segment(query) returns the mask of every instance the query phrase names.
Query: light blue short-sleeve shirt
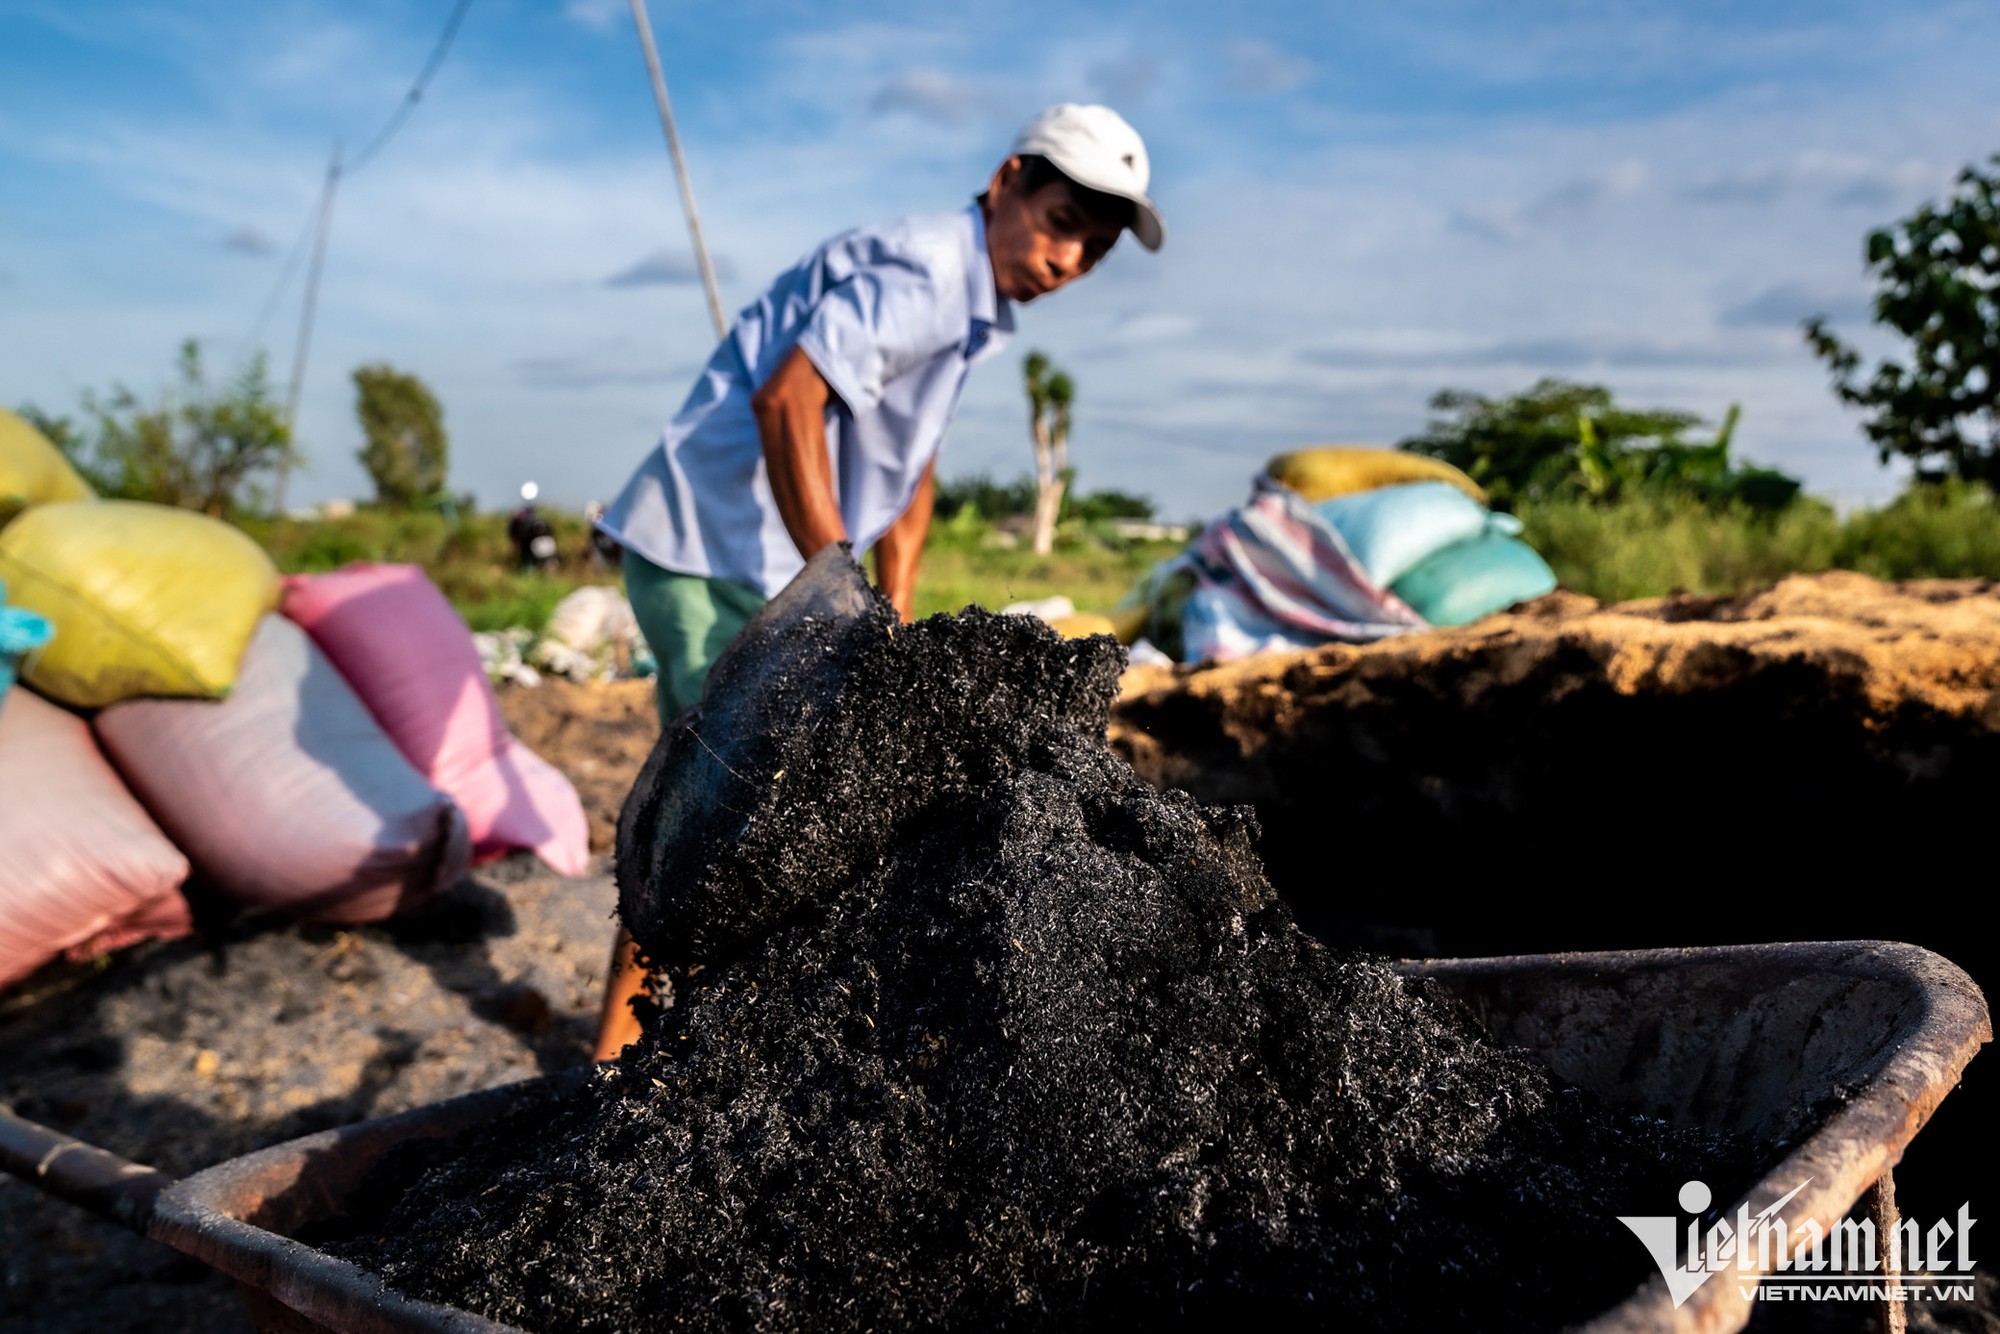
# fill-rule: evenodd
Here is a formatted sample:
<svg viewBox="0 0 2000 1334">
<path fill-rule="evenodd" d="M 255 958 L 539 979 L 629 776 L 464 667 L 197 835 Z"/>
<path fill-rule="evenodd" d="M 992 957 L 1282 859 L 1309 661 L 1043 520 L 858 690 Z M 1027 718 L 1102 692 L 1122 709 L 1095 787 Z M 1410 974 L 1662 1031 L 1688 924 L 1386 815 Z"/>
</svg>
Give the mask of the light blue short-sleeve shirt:
<svg viewBox="0 0 2000 1334">
<path fill-rule="evenodd" d="M 827 412 L 826 433 L 836 500 L 857 555 L 874 544 L 909 504 L 927 467 L 937 456 L 970 366 L 997 353 L 1013 329 L 1011 305 L 997 296 L 979 206 L 914 217 L 837 236 L 779 276 L 756 302 L 741 312 L 678 413 L 599 524 L 626 547 L 667 570 L 732 580 L 774 595 L 804 565 L 773 500 L 750 398 L 794 347 L 801 348 L 838 397 Z"/>
</svg>

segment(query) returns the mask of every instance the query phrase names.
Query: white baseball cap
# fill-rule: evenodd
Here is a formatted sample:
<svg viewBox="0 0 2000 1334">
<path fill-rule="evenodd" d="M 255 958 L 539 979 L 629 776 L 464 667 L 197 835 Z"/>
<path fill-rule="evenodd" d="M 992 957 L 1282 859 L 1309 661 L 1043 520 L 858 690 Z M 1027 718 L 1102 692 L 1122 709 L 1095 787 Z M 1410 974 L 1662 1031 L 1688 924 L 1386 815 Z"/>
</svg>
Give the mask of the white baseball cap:
<svg viewBox="0 0 2000 1334">
<path fill-rule="evenodd" d="M 1158 210 L 1146 193 L 1150 176 L 1149 159 L 1141 136 L 1116 112 L 1106 106 L 1064 103 L 1041 112 L 1022 129 L 1010 152 L 1015 155 L 1043 155 L 1066 176 L 1080 185 L 1131 201 L 1135 207 L 1130 228 L 1142 246 L 1157 252 L 1164 239 L 1164 225 Z"/>
</svg>

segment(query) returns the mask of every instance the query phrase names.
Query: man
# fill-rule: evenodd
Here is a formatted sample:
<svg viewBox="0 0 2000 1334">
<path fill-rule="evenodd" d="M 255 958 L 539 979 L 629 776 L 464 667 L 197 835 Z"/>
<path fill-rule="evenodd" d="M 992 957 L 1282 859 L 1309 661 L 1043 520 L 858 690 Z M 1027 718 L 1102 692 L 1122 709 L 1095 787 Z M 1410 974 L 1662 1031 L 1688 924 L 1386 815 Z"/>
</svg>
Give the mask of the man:
<svg viewBox="0 0 2000 1334">
<path fill-rule="evenodd" d="M 1149 164 L 1143 141 L 1121 117 L 1106 107 L 1062 104 L 1032 119 L 972 207 L 848 232 L 811 252 L 740 313 L 686 402 L 598 526 L 623 547 L 622 570 L 638 623 L 659 665 L 655 688 L 662 724 L 698 700 L 710 665 L 751 616 L 823 546 L 843 539 L 874 556 L 877 583 L 905 620 L 912 615 L 918 561 L 931 515 L 937 455 L 969 368 L 999 353 L 1013 327 L 1012 304 L 1032 301 L 1090 272 L 1128 227 L 1148 250 L 1158 250 L 1165 230 L 1148 194 Z M 622 935 L 601 1025 L 598 1056 L 608 1060 L 638 1033 L 628 1003 L 643 978 Z"/>
<path fill-rule="evenodd" d="M 552 527 L 535 506 L 539 485 L 531 481 L 521 486 L 522 505 L 509 517 L 508 536 L 516 548 L 517 566 L 523 571 L 553 566 L 556 556 L 556 546 Z"/>
</svg>

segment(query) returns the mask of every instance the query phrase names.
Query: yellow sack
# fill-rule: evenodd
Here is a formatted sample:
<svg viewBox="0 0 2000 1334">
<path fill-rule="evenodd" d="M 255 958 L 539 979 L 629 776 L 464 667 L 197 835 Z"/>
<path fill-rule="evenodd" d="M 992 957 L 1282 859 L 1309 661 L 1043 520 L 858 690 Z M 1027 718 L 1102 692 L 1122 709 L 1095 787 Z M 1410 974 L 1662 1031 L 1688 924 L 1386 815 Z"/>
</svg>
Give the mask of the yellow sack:
<svg viewBox="0 0 2000 1334">
<path fill-rule="evenodd" d="M 1129 645 L 1144 635 L 1151 613 L 1151 606 L 1142 602 L 1127 606 L 1123 602 L 1105 615 L 1112 626 L 1111 632 L 1123 643 Z"/>
<path fill-rule="evenodd" d="M 1296 450 L 1273 457 L 1266 466 L 1266 474 L 1301 494 L 1310 503 L 1343 495 L 1411 482 L 1442 481 L 1456 487 L 1483 505 L 1487 495 L 1468 475 L 1446 462 L 1406 451 L 1362 446 L 1323 446 Z"/>
<path fill-rule="evenodd" d="M 1049 623 L 1063 638 L 1076 639 L 1100 634 L 1116 635 L 1116 627 L 1110 618 L 1098 613 L 1077 612 L 1052 619 Z"/>
<path fill-rule="evenodd" d="M 95 498 L 91 488 L 49 440 L 24 419 L 4 408 L 0 408 L 0 523 L 5 523 L 13 514 L 32 505 Z"/>
<path fill-rule="evenodd" d="M 221 697 L 231 689 L 247 644 L 262 615 L 276 607 L 280 590 L 278 574 L 268 557 L 251 538 L 222 521 L 190 511 L 127 500 L 42 504 L 26 511 L 0 533 L 0 577 L 11 603 L 46 616 L 56 627 L 55 639 L 23 663 L 22 679 L 49 696 L 76 707 L 97 708 L 136 696 Z"/>
</svg>

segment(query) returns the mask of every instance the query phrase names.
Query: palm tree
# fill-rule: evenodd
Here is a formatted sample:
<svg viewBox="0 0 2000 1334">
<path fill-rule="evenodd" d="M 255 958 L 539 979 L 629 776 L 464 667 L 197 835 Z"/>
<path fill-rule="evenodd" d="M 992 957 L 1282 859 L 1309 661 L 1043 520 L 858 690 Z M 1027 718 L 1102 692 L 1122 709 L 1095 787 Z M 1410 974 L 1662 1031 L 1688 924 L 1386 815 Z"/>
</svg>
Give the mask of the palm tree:
<svg viewBox="0 0 2000 1334">
<path fill-rule="evenodd" d="M 1052 549 L 1054 530 L 1069 477 L 1067 446 L 1075 384 L 1067 374 L 1053 369 L 1047 355 L 1037 351 L 1029 353 L 1024 362 L 1025 385 L 1030 403 L 1030 423 L 1036 461 L 1037 493 L 1033 526 L 1033 551 L 1038 554 L 1048 554 Z"/>
</svg>

